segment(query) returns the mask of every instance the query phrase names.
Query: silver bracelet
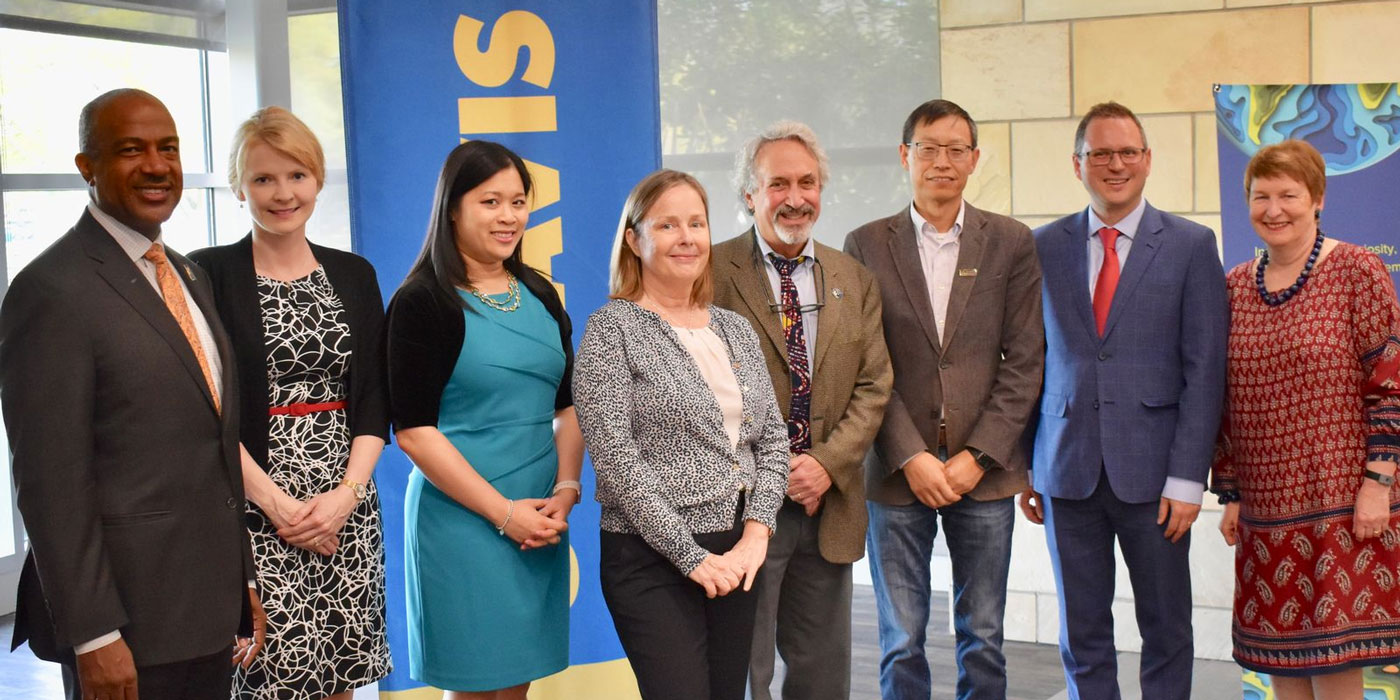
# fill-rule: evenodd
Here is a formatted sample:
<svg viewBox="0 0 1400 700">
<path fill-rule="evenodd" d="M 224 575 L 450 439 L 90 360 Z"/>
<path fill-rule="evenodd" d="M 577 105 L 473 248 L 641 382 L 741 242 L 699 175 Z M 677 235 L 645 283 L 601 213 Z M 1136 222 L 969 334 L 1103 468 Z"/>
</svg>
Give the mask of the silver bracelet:
<svg viewBox="0 0 1400 700">
<path fill-rule="evenodd" d="M 499 535 L 504 536 L 506 528 L 513 517 L 514 505 L 514 501 L 510 500 L 508 503 L 508 512 L 505 520 L 500 525 L 496 527 Z"/>
</svg>

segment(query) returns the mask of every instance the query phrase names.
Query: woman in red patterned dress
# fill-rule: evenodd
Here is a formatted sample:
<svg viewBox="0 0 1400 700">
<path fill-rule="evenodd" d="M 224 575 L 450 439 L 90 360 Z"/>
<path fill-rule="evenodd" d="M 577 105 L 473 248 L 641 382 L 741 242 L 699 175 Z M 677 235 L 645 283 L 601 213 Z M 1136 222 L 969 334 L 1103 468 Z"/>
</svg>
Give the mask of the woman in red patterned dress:
<svg viewBox="0 0 1400 700">
<path fill-rule="evenodd" d="M 1317 150 L 1296 139 L 1261 149 L 1247 165 L 1245 181 L 1252 225 L 1267 249 L 1258 259 L 1237 265 L 1228 275 L 1231 311 L 1227 410 L 1212 486 L 1226 508 L 1219 527 L 1228 545 L 1237 545 L 1233 635 L 1235 660 L 1245 668 L 1274 675 L 1273 686 L 1280 700 L 1362 698 L 1362 667 L 1400 661 L 1400 533 L 1395 524 L 1400 502 L 1394 480 L 1400 450 L 1400 310 L 1390 276 L 1380 259 L 1360 247 L 1327 238 L 1317 226 L 1325 194 L 1325 165 Z"/>
</svg>

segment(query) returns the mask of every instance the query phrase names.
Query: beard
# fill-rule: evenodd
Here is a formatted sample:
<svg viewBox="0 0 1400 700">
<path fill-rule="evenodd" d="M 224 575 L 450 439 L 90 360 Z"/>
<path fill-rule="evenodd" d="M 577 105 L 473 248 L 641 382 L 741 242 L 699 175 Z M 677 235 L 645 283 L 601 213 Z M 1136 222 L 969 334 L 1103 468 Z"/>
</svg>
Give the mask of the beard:
<svg viewBox="0 0 1400 700">
<path fill-rule="evenodd" d="M 784 244 L 793 246 L 805 244 L 810 237 L 811 230 L 814 220 L 810 220 L 801 224 L 793 226 L 786 225 L 781 222 L 781 216 L 794 213 L 814 217 L 816 212 L 814 207 L 810 205 L 804 205 L 800 207 L 794 207 L 784 204 L 774 211 L 772 218 L 772 222 L 774 233 Z"/>
</svg>

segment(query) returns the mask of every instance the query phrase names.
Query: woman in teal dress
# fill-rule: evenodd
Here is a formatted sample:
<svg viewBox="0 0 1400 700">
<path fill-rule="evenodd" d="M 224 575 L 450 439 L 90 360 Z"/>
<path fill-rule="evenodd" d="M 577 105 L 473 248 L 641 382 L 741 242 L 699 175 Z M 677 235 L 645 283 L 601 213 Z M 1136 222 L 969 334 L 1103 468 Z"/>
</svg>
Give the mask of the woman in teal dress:
<svg viewBox="0 0 1400 700">
<path fill-rule="evenodd" d="M 415 266 L 390 303 L 388 314 L 388 356 L 391 414 L 399 446 L 415 463 L 405 499 L 405 561 L 411 678 L 450 691 L 449 698 L 524 699 L 530 682 L 564 669 L 568 663 L 569 556 L 566 531 L 568 514 L 578 501 L 583 446 L 570 391 L 572 364 L 571 325 L 553 285 L 522 262 L 520 242 L 528 218 L 531 181 L 521 158 L 497 143 L 473 141 L 459 145 L 448 155 L 438 181 L 427 240 Z"/>
</svg>

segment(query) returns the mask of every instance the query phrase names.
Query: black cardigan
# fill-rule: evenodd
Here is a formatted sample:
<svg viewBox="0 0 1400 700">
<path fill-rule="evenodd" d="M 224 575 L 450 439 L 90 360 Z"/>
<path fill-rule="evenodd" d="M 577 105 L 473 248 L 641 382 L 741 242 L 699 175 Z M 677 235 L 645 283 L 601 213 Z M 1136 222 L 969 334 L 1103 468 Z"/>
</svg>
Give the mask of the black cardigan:
<svg viewBox="0 0 1400 700">
<path fill-rule="evenodd" d="M 187 255 L 210 275 L 218 313 L 232 341 L 237 364 L 240 395 L 240 437 L 244 446 L 261 467 L 267 468 L 269 418 L 267 358 L 250 235 L 232 244 L 203 249 Z M 383 302 L 373 267 L 359 255 L 311 244 L 310 248 L 342 302 L 353 345 L 347 381 L 348 404 L 347 415 L 351 437 L 370 435 L 389 440 L 383 328 L 384 322 Z"/>
<path fill-rule="evenodd" d="M 390 302 L 387 314 L 387 344 L 390 408 L 394 430 L 437 425 L 442 393 L 450 379 L 465 339 L 465 320 L 463 307 L 454 300 L 447 299 L 434 280 L 424 274 L 411 274 L 396 292 Z M 574 357 L 570 320 L 553 285 L 538 272 L 528 268 L 518 279 L 545 307 L 559 327 L 561 344 L 566 358 L 565 370 L 556 395 L 555 411 L 574 405 L 571 386 Z"/>
</svg>

